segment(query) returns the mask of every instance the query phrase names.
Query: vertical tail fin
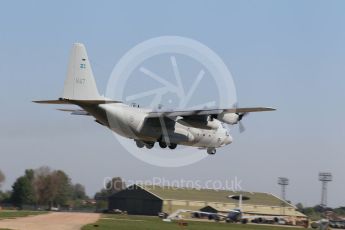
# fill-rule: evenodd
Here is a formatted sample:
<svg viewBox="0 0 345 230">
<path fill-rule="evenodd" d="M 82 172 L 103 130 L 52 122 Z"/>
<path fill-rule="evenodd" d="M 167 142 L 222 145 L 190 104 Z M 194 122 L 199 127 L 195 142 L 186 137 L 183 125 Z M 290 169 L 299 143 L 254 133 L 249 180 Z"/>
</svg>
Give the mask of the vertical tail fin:
<svg viewBox="0 0 345 230">
<path fill-rule="evenodd" d="M 64 84 L 63 97 L 64 99 L 79 100 L 93 100 L 102 99 L 98 92 L 96 84 L 92 71 L 91 66 L 87 54 L 86 50 L 83 44 L 79 43 L 74 43 L 72 50 L 66 79 Z"/>
</svg>

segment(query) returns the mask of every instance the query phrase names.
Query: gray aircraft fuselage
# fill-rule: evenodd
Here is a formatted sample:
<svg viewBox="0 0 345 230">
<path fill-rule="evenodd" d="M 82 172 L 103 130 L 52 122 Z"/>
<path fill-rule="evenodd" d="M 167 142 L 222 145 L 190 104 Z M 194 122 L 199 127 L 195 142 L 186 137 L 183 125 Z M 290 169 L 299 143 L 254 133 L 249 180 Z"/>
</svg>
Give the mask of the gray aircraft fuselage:
<svg viewBox="0 0 345 230">
<path fill-rule="evenodd" d="M 217 148 L 232 143 L 232 138 L 229 134 L 228 130 L 223 126 L 221 122 L 215 119 L 209 122 L 213 122 L 212 129 L 209 125 L 204 128 L 197 128 L 179 118 L 173 119 L 168 118 L 152 119 L 147 119 L 147 115 L 150 110 L 136 107 L 132 107 L 121 103 L 115 103 L 113 104 L 103 104 L 91 106 L 86 106 L 80 105 L 83 109 L 92 115 L 100 123 L 106 126 L 118 134 L 124 137 L 145 142 L 156 142 L 157 140 L 161 140 L 176 144 L 206 148 Z"/>
</svg>

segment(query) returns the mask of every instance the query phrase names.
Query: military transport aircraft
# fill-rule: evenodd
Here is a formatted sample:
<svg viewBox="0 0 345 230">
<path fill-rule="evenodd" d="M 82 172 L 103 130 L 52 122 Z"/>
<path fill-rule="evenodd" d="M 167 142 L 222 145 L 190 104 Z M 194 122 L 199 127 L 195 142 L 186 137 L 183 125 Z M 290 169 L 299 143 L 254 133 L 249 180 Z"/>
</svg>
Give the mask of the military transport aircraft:
<svg viewBox="0 0 345 230">
<path fill-rule="evenodd" d="M 93 116 L 96 122 L 109 128 L 113 131 L 120 135 L 134 140 L 139 148 L 145 147 L 149 149 L 153 148 L 155 143 L 158 142 L 160 147 L 174 149 L 179 145 L 193 146 L 202 149 L 206 149 L 208 154 L 216 154 L 216 148 L 218 148 L 232 143 L 232 138 L 223 123 L 233 125 L 238 123 L 248 112 L 272 111 L 272 108 L 255 107 L 251 108 L 230 108 L 168 111 L 147 109 L 137 107 L 124 104 L 120 101 L 115 101 L 101 96 L 98 92 L 86 50 L 83 44 L 75 43 L 73 46 L 66 79 L 64 85 L 62 97 L 57 100 L 53 100 L 33 101 L 37 103 L 50 104 L 71 104 L 79 106 L 82 109 L 60 109 L 58 110 L 69 112 L 74 115 L 82 115 Z"/>
</svg>

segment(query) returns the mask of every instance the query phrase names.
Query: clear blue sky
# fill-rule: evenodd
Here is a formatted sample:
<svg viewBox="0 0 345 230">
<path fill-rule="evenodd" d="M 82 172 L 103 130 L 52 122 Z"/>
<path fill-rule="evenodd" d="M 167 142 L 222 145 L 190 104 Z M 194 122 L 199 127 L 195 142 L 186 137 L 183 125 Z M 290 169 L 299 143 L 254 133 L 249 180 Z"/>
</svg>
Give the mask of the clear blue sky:
<svg viewBox="0 0 345 230">
<path fill-rule="evenodd" d="M 329 187 L 329 205 L 334 206 L 345 205 L 343 176 L 345 172 L 344 162 L 345 116 L 344 102 L 345 90 L 345 1 L 174 1 L 2 1 L 0 11 L 0 75 L 2 82 L 0 86 L 1 110 L 0 129 L 0 167 L 8 178 L 3 188 L 8 189 L 16 177 L 20 176 L 26 168 L 35 168 L 42 165 L 65 170 L 75 181 L 86 185 L 87 191 L 92 194 L 101 187 L 103 178 L 107 176 L 122 176 L 128 179 L 148 179 L 158 174 L 170 179 L 225 179 L 236 176 L 242 179 L 245 190 L 272 192 L 279 195 L 279 187 L 275 184 L 278 176 L 290 177 L 291 184 L 288 188 L 288 199 L 312 206 L 320 201 L 320 185 L 316 178 L 319 171 L 328 170 L 334 173 L 334 180 Z M 161 35 L 177 35 L 195 39 L 207 45 L 217 53 L 231 69 L 236 85 L 240 105 L 266 105 L 278 108 L 278 112 L 267 114 L 253 114 L 245 120 L 247 131 L 240 135 L 234 130 L 235 143 L 218 151 L 216 156 L 207 158 L 196 164 L 177 169 L 156 167 L 143 163 L 127 153 L 117 142 L 110 132 L 88 118 L 73 117 L 57 111 L 50 107 L 33 104 L 32 99 L 55 99 L 61 95 L 71 45 L 74 41 L 86 43 L 99 90 L 104 92 L 108 78 L 114 65 L 126 51 L 141 41 Z"/>
</svg>

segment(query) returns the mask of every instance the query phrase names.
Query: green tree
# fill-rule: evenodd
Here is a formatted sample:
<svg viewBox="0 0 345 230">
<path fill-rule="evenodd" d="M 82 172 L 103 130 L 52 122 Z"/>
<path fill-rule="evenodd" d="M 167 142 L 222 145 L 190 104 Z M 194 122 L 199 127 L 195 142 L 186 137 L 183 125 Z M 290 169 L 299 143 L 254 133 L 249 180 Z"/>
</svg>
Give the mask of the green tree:
<svg viewBox="0 0 345 230">
<path fill-rule="evenodd" d="M 317 206 L 313 207 L 308 207 L 304 208 L 302 213 L 303 213 L 308 216 L 311 220 L 316 221 L 314 220 L 318 220 L 322 218 L 322 213 Z"/>
<path fill-rule="evenodd" d="M 35 198 L 35 194 L 33 186 L 32 179 L 29 174 L 26 173 L 25 175 L 18 178 L 15 182 L 12 187 L 13 191 L 12 190 L 11 200 L 13 204 L 21 208 L 25 204 L 35 204 L 36 199 Z"/>
<path fill-rule="evenodd" d="M 52 173 L 51 178 L 53 185 L 54 188 L 55 186 L 55 191 L 53 191 L 54 196 L 53 194 L 52 200 L 53 198 L 53 204 L 66 205 L 68 200 L 71 199 L 72 195 L 72 186 L 71 181 L 67 174 L 61 170 L 57 170 Z"/>
<path fill-rule="evenodd" d="M 21 207 L 25 204 L 45 205 L 54 206 L 67 205 L 71 204 L 71 201 L 78 199 L 86 199 L 85 188 L 81 184 L 77 184 L 73 185 L 70 178 L 64 171 L 60 170 L 52 170 L 48 167 L 44 166 L 46 167 L 41 167 L 34 170 L 32 169 L 27 169 L 24 176 L 19 177 L 13 185 L 12 187 L 13 189 L 12 193 L 11 198 L 12 203 L 19 207 Z"/>
<path fill-rule="evenodd" d="M 0 170 L 0 187 L 1 187 L 3 182 L 5 181 L 5 177 L 4 173 Z"/>
<path fill-rule="evenodd" d="M 0 203 L 11 203 L 11 191 L 4 191 L 6 192 L 0 191 Z"/>
<path fill-rule="evenodd" d="M 34 188 L 37 198 L 37 203 L 40 205 L 46 205 L 49 203 L 50 195 L 51 197 L 50 190 L 47 190 L 49 186 L 50 181 L 49 178 L 51 171 L 49 167 L 41 167 L 34 170 L 34 180 L 33 184 Z"/>
<path fill-rule="evenodd" d="M 71 181 L 67 174 L 61 170 L 56 170 L 52 171 L 49 167 L 42 167 L 35 170 L 35 183 L 34 181 L 35 189 L 36 193 L 37 191 L 38 203 L 40 204 L 52 206 L 62 205 L 66 205 L 68 201 L 72 196 L 72 188 Z"/>
<path fill-rule="evenodd" d="M 75 200 L 83 200 L 88 199 L 88 196 L 86 195 L 85 188 L 84 186 L 78 183 L 73 185 L 72 186 L 72 199 Z"/>
</svg>

